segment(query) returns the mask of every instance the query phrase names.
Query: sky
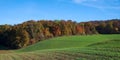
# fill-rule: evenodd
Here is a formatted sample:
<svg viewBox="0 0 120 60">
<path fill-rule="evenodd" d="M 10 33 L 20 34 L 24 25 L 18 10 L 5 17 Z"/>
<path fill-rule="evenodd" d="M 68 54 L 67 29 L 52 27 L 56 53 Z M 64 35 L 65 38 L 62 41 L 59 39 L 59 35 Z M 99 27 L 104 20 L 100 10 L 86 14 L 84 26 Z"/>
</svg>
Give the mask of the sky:
<svg viewBox="0 0 120 60">
<path fill-rule="evenodd" d="M 0 0 L 0 25 L 3 24 L 16 24 L 24 22 L 30 20 L 44 20 L 42 19 L 47 20 L 72 20 L 78 22 L 82 22 L 94 20 L 99 20 L 116 19 L 120 19 L 120 0 Z"/>
</svg>

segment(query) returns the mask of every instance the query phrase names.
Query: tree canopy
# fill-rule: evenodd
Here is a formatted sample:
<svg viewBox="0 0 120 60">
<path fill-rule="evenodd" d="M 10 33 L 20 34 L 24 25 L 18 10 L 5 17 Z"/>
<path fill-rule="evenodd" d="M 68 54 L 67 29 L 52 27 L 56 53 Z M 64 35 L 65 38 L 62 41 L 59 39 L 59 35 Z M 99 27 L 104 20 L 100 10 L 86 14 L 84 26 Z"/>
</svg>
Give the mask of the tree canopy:
<svg viewBox="0 0 120 60">
<path fill-rule="evenodd" d="M 1 45 L 9 47 L 15 49 L 25 47 L 27 46 L 43 40 L 54 37 L 68 35 L 83 35 L 100 34 L 120 34 L 120 20 L 118 19 L 111 19 L 113 20 L 101 21 L 96 21 L 82 22 L 78 23 L 71 20 L 66 21 L 64 20 L 57 20 L 53 21 L 49 20 L 42 20 L 36 21 L 32 20 L 25 22 L 21 24 L 13 25 L 14 26 L 10 25 L 0 25 L 0 43 Z"/>
</svg>

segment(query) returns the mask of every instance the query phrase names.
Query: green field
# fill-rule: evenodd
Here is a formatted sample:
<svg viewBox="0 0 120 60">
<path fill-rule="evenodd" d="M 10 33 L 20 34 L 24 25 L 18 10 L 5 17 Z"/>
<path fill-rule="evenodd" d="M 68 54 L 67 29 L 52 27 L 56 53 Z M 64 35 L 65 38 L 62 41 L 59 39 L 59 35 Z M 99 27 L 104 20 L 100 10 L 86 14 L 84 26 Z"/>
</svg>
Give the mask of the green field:
<svg viewBox="0 0 120 60">
<path fill-rule="evenodd" d="M 77 36 L 66 36 L 53 38 L 46 40 L 40 42 L 30 46 L 17 50 L 10 50 L 10 52 L 6 53 L 1 53 L 0 56 L 0 60 L 119 60 L 120 58 L 120 35 L 118 34 L 114 34 L 112 35 L 91 35 L 79 36 L 81 35 Z"/>
</svg>

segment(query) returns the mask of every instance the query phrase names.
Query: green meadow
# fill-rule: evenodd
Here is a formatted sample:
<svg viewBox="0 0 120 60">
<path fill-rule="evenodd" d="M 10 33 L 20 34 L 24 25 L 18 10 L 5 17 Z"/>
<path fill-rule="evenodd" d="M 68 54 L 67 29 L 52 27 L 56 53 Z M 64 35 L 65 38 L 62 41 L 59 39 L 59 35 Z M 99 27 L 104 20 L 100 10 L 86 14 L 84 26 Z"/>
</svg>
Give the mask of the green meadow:
<svg viewBox="0 0 120 60">
<path fill-rule="evenodd" d="M 25 47 L 21 49 L 15 50 L 7 50 L 3 51 L 6 53 L 1 53 L 0 56 L 0 60 L 119 60 L 120 58 L 120 34 L 107 34 L 105 35 L 88 35 L 80 36 L 82 35 L 69 36 L 65 36 L 53 38 L 51 38 L 47 40 L 42 41 L 32 45 Z"/>
</svg>

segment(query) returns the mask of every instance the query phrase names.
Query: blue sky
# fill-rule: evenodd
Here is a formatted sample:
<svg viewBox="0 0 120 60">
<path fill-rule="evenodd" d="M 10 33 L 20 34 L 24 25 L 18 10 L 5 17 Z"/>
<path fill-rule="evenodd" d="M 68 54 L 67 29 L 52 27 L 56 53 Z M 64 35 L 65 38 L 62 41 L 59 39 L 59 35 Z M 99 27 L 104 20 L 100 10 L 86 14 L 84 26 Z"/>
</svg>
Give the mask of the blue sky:
<svg viewBox="0 0 120 60">
<path fill-rule="evenodd" d="M 21 23 L 25 21 L 32 20 L 39 20 L 43 19 L 54 20 L 58 19 L 57 20 L 63 19 L 68 20 L 70 19 L 74 21 L 81 22 L 83 21 L 98 20 L 115 19 L 118 18 L 119 20 L 120 16 L 120 0 L 0 0 L 0 24 L 16 24 Z"/>
</svg>

